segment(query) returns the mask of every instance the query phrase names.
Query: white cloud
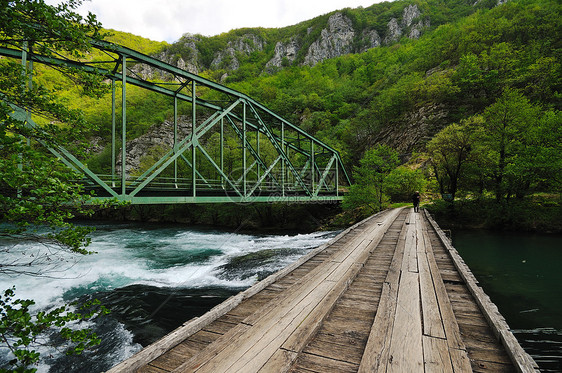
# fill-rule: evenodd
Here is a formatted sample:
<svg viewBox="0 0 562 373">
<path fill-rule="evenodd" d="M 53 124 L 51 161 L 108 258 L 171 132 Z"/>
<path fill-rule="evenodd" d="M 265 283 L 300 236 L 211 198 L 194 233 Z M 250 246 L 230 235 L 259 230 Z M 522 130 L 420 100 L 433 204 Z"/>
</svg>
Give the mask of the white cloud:
<svg viewBox="0 0 562 373">
<path fill-rule="evenodd" d="M 81 13 L 85 14 L 89 11 L 95 14 L 104 27 L 132 33 L 158 41 L 175 42 L 185 33 L 200 34 L 210 36 L 215 35 L 238 28 L 247 27 L 282 27 L 292 25 L 338 9 L 349 7 L 354 8 L 361 6 L 367 7 L 380 0 L 235 0 L 92 0 L 84 2 L 80 9 Z M 50 4 L 60 3 L 60 0 L 45 0 Z"/>
</svg>

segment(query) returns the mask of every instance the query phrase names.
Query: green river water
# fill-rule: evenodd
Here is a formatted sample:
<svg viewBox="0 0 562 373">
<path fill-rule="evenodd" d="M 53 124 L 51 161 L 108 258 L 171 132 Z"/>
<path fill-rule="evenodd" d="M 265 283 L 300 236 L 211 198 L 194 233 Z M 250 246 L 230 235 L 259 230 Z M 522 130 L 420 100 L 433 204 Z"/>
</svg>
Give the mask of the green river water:
<svg viewBox="0 0 562 373">
<path fill-rule="evenodd" d="M 497 306 L 520 343 L 536 360 L 543 372 L 562 372 L 562 235 L 543 235 L 506 232 L 478 231 L 453 231 L 453 244 L 471 269 L 485 291 Z"/>
</svg>

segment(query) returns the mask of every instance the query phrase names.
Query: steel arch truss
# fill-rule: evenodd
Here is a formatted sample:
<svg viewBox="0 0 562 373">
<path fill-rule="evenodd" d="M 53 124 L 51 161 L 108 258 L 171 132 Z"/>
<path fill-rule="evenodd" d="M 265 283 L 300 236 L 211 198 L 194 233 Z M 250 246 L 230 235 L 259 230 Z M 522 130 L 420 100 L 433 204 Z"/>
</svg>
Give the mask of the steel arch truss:
<svg viewBox="0 0 562 373">
<path fill-rule="evenodd" d="M 63 148 L 49 150 L 71 168 L 83 175 L 86 188 L 95 191 L 98 199 L 112 198 L 137 204 L 234 202 L 297 202 L 341 200 L 340 186 L 350 183 L 338 152 L 246 95 L 166 63 L 124 47 L 104 42 L 93 42 L 94 46 L 103 52 L 107 59 L 103 61 L 84 62 L 44 56 L 27 51 L 0 47 L 0 55 L 51 65 L 68 66 L 103 75 L 112 81 L 112 141 L 111 174 L 103 175 L 94 173 L 82 162 Z M 163 154 L 146 169 L 131 170 L 126 161 L 131 142 L 127 143 L 127 87 L 132 85 L 170 97 L 170 103 L 173 107 L 173 144 L 162 150 Z M 177 106 L 186 103 L 191 115 L 187 128 L 180 129 Z M 145 80 L 139 72 L 148 66 L 166 81 Z M 117 125 L 116 85 L 121 87 L 121 125 Z M 14 115 L 23 117 L 21 109 L 14 107 Z M 26 115 L 29 125 L 36 125 Z"/>
</svg>

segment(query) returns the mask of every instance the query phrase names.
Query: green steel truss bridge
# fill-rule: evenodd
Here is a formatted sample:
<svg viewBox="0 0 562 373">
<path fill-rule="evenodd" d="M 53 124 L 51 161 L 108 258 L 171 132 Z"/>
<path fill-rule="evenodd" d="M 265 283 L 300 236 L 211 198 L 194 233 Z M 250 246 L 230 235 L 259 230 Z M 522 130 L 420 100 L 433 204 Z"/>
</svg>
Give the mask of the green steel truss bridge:
<svg viewBox="0 0 562 373">
<path fill-rule="evenodd" d="M 217 203 L 238 202 L 328 202 L 342 200 L 342 185 L 350 185 L 350 181 L 337 151 L 299 128 L 258 102 L 244 94 L 128 48 L 105 42 L 92 42 L 93 46 L 103 52 L 104 61 L 85 62 L 36 54 L 23 48 L 17 49 L 0 47 L 0 55 L 21 60 L 23 65 L 32 68 L 33 63 L 70 67 L 105 76 L 112 84 L 112 117 L 111 172 L 106 174 L 95 173 L 83 162 L 62 147 L 55 148 L 45 145 L 51 153 L 80 175 L 86 190 L 96 192 L 96 199 L 112 198 L 134 204 Z M 127 87 L 132 85 L 169 97 L 173 112 L 172 144 L 161 151 L 162 155 L 148 168 L 134 171 L 127 165 L 128 153 L 132 150 L 127 138 Z M 178 103 L 188 107 L 189 131 L 180 131 L 178 120 Z M 138 72 L 147 66 L 157 70 L 164 79 L 157 81 L 144 79 Z M 12 116 L 25 120 L 32 126 L 38 126 L 29 117 L 23 108 L 13 106 Z M 122 92 L 120 109 L 116 104 L 116 90 Z M 231 146 L 227 159 L 226 144 L 236 142 L 234 153 Z M 233 153 L 241 167 L 232 167 Z M 200 99 L 202 93 L 213 99 Z"/>
</svg>

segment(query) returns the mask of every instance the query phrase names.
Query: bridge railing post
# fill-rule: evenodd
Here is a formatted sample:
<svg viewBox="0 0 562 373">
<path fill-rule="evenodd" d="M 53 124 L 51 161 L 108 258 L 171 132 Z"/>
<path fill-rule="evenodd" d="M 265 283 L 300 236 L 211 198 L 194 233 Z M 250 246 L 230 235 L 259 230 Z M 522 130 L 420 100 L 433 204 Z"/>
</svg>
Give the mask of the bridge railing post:
<svg viewBox="0 0 562 373">
<path fill-rule="evenodd" d="M 127 176 L 126 171 L 126 99 L 127 69 L 126 65 L 127 57 L 124 55 L 122 55 L 122 153 L 121 166 L 122 170 L 121 185 L 121 192 L 122 196 L 126 196 L 126 180 Z"/>
<path fill-rule="evenodd" d="M 243 194 L 246 199 L 247 197 L 247 185 L 246 180 L 247 182 L 246 176 L 247 172 L 246 148 L 247 150 L 246 137 L 246 103 L 244 100 L 243 107 L 243 137 L 242 141 L 243 147 Z"/>
<path fill-rule="evenodd" d="M 282 187 L 282 195 L 284 198 L 285 194 L 285 159 L 282 159 L 282 177 L 281 181 Z M 285 149 L 285 132 L 284 134 L 285 129 L 284 122 L 282 122 L 281 125 L 281 147 Z"/>
<path fill-rule="evenodd" d="M 197 150 L 196 141 L 197 141 L 196 134 L 196 108 L 197 104 L 196 93 L 196 84 L 195 80 L 192 80 L 192 195 L 195 199 L 196 195 L 196 148 Z"/>
<path fill-rule="evenodd" d="M 311 137 L 310 142 L 310 188 L 313 195 L 314 191 L 314 174 L 316 171 L 316 161 L 314 158 L 314 141 Z"/>
<path fill-rule="evenodd" d="M 220 169 L 222 173 L 220 176 L 221 184 L 221 186 L 224 190 L 225 186 L 225 180 L 222 174 L 224 174 L 224 120 L 225 119 L 221 118 L 220 123 Z"/>
<path fill-rule="evenodd" d="M 116 101 L 115 82 L 115 78 L 112 78 L 112 132 L 111 165 L 111 184 L 113 188 L 115 187 L 116 163 Z"/>
<path fill-rule="evenodd" d="M 339 197 L 339 160 L 337 160 L 335 166 L 335 181 L 336 197 Z"/>
<path fill-rule="evenodd" d="M 177 95 L 175 95 L 174 98 L 174 107 L 173 116 L 174 114 L 173 123 L 173 143 L 174 155 L 176 154 L 177 150 L 178 125 L 177 108 Z M 174 180 L 175 188 L 178 188 L 178 168 L 177 159 L 175 159 L 174 162 Z"/>
</svg>

